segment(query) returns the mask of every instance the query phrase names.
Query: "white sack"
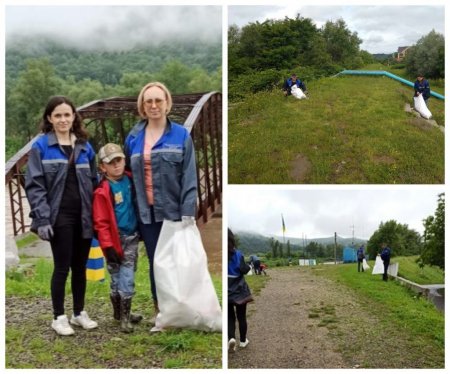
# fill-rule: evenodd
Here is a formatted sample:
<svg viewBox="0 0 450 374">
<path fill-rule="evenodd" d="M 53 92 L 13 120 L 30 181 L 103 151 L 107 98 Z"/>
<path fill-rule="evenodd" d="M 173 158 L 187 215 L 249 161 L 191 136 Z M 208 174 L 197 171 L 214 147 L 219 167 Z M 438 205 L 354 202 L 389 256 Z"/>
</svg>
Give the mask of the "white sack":
<svg viewBox="0 0 450 374">
<path fill-rule="evenodd" d="M 294 84 L 291 88 L 291 94 L 298 99 L 302 99 L 306 98 L 306 96 L 301 89 Z"/>
<path fill-rule="evenodd" d="M 222 331 L 222 314 L 220 306 L 207 266 L 207 259 L 198 229 L 195 225 L 184 226 L 182 222 L 176 222 L 164 220 L 155 253 L 154 264 L 154 271 L 159 310 L 153 331 L 159 331 L 169 327 L 178 328 L 186 328 L 204 331 Z"/>
<path fill-rule="evenodd" d="M 384 265 L 380 255 L 377 255 L 374 267 L 372 273 L 373 274 L 383 274 L 384 272 Z"/>
<path fill-rule="evenodd" d="M 362 264 L 364 270 L 366 270 L 370 269 L 370 265 L 368 265 L 368 264 L 365 258 L 364 257 Z"/>
<path fill-rule="evenodd" d="M 414 97 L 414 104 L 415 110 L 419 112 L 421 116 L 427 119 L 429 119 L 433 116 L 427 107 L 425 102 L 422 96 L 422 94 L 421 94 L 418 96 Z"/>
</svg>

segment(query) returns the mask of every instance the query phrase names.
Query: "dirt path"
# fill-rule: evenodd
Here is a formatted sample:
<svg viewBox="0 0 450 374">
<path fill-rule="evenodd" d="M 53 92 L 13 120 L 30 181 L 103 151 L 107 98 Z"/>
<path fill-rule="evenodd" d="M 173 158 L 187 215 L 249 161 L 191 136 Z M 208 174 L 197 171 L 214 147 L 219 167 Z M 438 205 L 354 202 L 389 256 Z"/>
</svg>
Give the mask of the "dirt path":
<svg viewBox="0 0 450 374">
<path fill-rule="evenodd" d="M 407 337 L 397 336 L 390 331 L 365 307 L 359 304 L 352 291 L 323 277 L 315 275 L 309 268 L 292 267 L 280 269 L 275 268 L 270 270 L 271 278 L 254 302 L 249 305 L 248 314 L 248 337 L 250 344 L 246 347 L 228 355 L 228 368 L 347 368 L 370 367 L 374 368 L 395 367 L 421 367 L 421 362 L 410 363 L 404 349 L 410 349 Z"/>
</svg>

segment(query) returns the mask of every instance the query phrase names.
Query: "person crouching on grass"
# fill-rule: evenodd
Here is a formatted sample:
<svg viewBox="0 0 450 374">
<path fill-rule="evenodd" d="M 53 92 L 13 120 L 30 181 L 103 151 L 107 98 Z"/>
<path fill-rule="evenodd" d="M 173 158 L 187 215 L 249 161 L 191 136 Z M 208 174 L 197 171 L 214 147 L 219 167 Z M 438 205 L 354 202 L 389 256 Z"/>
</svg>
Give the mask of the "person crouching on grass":
<svg viewBox="0 0 450 374">
<path fill-rule="evenodd" d="M 110 295 L 115 320 L 120 320 L 121 331 L 128 333 L 133 331 L 133 324 L 142 321 L 142 316 L 131 314 L 131 306 L 134 293 L 134 279 L 137 266 L 139 235 L 131 174 L 125 171 L 125 156 L 120 146 L 108 142 L 98 153 L 99 161 L 99 168 L 103 174 L 103 178 L 94 193 L 93 210 L 94 228 L 97 233 L 99 242 L 107 262 L 107 269 L 111 276 Z"/>
</svg>

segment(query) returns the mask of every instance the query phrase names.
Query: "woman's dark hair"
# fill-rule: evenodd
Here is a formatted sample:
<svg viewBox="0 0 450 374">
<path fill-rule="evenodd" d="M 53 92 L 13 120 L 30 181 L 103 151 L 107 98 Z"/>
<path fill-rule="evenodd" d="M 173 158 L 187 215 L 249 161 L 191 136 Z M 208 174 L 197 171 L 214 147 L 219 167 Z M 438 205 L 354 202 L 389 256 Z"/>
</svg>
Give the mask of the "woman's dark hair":
<svg viewBox="0 0 450 374">
<path fill-rule="evenodd" d="M 43 133 L 48 133 L 53 131 L 53 126 L 48 120 L 48 116 L 50 116 L 56 107 L 62 104 L 66 104 L 70 106 L 75 116 L 71 130 L 74 133 L 78 140 L 82 140 L 87 141 L 88 137 L 88 133 L 84 127 L 81 117 L 77 111 L 74 105 L 67 97 L 63 96 L 52 96 L 48 102 L 41 120 L 40 128 Z"/>
<path fill-rule="evenodd" d="M 228 230 L 228 254 L 229 256 L 233 254 L 235 251 L 236 244 L 235 242 L 235 238 L 233 233 L 229 228 Z"/>
</svg>

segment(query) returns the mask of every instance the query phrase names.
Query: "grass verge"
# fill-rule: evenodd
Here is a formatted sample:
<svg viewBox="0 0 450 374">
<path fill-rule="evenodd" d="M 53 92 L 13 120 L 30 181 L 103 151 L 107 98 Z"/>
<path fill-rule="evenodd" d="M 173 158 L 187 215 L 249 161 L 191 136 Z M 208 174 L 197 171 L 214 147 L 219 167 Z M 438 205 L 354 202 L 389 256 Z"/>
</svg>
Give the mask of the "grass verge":
<svg viewBox="0 0 450 374">
<path fill-rule="evenodd" d="M 353 264 L 335 266 L 327 265 L 319 266 L 312 270 L 319 276 L 324 276 L 353 290 L 360 304 L 364 306 L 367 312 L 380 317 L 379 320 L 383 327 L 382 331 L 386 333 L 404 337 L 410 343 L 408 351 L 402 353 L 411 360 L 411 367 L 415 367 L 414 362 L 425 362 L 425 367 L 444 367 L 445 349 L 445 325 L 444 314 L 438 311 L 433 304 L 394 281 L 385 282 L 381 281 L 381 275 L 373 276 L 369 272 L 357 273 Z M 347 349 L 350 354 L 354 355 L 354 347 L 343 347 L 344 353 Z M 315 271 L 326 266 L 326 271 Z M 371 349 L 368 345 L 362 349 Z"/>
<path fill-rule="evenodd" d="M 404 102 L 411 103 L 412 89 L 388 78 L 347 76 L 336 78 L 324 78 L 309 84 L 310 100 L 300 100 L 290 97 L 285 98 L 279 90 L 258 93 L 247 97 L 242 102 L 234 103 L 229 109 L 229 140 L 228 144 L 229 182 L 234 184 L 247 183 L 267 184 L 316 183 L 348 184 L 367 183 L 381 184 L 414 183 L 427 184 L 444 182 L 444 137 L 441 131 L 424 123 L 404 111 Z M 430 108 L 439 125 L 444 125 L 444 103 L 436 99 L 430 101 Z"/>
<path fill-rule="evenodd" d="M 109 275 L 104 282 L 88 282 L 86 297 L 86 309 L 92 318 L 98 321 L 100 327 L 91 331 L 77 330 L 74 336 L 65 337 L 57 336 L 50 326 L 52 318 L 50 295 L 50 279 L 53 267 L 51 259 L 37 259 L 22 259 L 32 264 L 26 269 L 31 269 L 18 275 L 13 271 L 8 272 L 6 278 L 6 303 L 5 356 L 6 368 L 169 368 L 222 368 L 222 334 L 183 330 L 169 331 L 157 334 L 150 334 L 150 319 L 153 315 L 150 299 L 150 291 L 147 259 L 140 258 L 135 280 L 137 293 L 133 299 L 133 311 L 144 315 L 144 320 L 135 327 L 135 331 L 130 334 L 121 334 L 119 325 L 112 320 L 112 308 L 109 301 Z M 221 299 L 221 274 L 211 274 L 220 301 Z M 70 280 L 66 289 L 66 314 L 71 313 Z"/>
</svg>

